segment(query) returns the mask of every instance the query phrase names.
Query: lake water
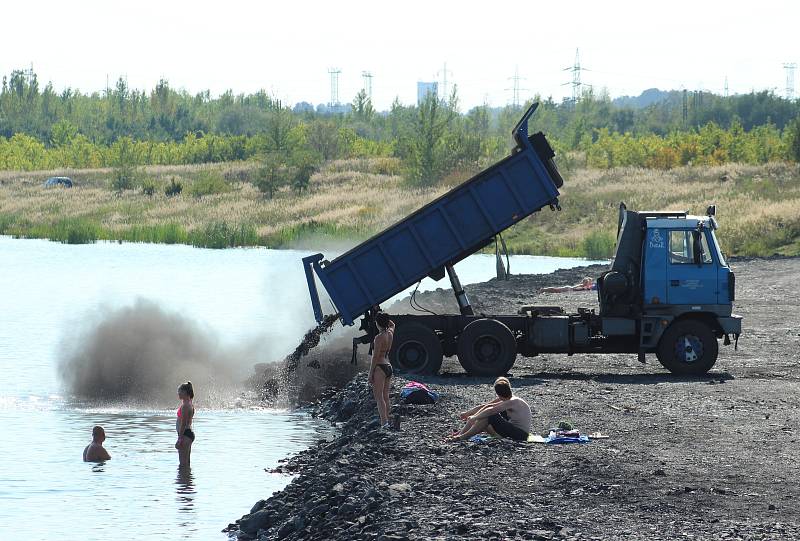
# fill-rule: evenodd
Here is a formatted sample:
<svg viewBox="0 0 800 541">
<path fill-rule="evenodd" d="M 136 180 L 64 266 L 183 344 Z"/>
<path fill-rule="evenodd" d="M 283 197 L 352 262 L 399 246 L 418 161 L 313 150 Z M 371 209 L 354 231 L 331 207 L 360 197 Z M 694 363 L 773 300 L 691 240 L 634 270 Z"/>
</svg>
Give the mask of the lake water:
<svg viewBox="0 0 800 541">
<path fill-rule="evenodd" d="M 292 349 L 303 332 L 314 324 L 300 259 L 309 252 L 260 249 L 205 250 L 185 246 L 103 243 L 87 245 L 64 245 L 41 240 L 18 240 L 0 236 L 0 465 L 0 539 L 39 539 L 52 538 L 96 540 L 118 537 L 128 539 L 226 539 L 220 531 L 229 522 L 247 512 L 253 503 L 284 487 L 290 478 L 265 472 L 280 459 L 330 435 L 330 429 L 303 413 L 263 409 L 228 394 L 198 393 L 191 471 L 178 472 L 174 429 L 176 402 L 167 409 L 171 397 L 152 403 L 137 401 L 92 402 L 71 396 L 60 381 L 57 368 L 75 331 L 94 325 L 109 311 L 146 299 L 165 310 L 193 322 L 224 349 L 247 343 L 262 344 L 252 361 L 270 360 Z M 590 263 L 579 259 L 515 256 L 510 259 L 513 273 L 539 273 Z M 103 466 L 83 463 L 80 456 L 95 423 L 105 427 L 111 460 Z M 495 273 L 495 257 L 478 255 L 456 265 L 463 284 L 490 279 Z M 424 281 L 421 290 L 448 286 L 447 282 Z M 243 377 L 253 365 L 250 361 L 238 367 Z"/>
</svg>

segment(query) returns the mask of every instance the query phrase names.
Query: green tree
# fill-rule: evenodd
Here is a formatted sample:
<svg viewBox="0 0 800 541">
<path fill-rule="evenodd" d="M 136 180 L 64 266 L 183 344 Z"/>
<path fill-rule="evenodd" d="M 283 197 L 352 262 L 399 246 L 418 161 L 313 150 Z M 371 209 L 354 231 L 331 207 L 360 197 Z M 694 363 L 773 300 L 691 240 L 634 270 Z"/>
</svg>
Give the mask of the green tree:
<svg viewBox="0 0 800 541">
<path fill-rule="evenodd" d="M 340 149 L 339 128 L 337 124 L 334 120 L 324 119 L 316 119 L 309 124 L 307 131 L 307 139 L 309 146 L 321 156 L 323 160 L 327 160 L 334 159 L 340 156 Z"/>
<path fill-rule="evenodd" d="M 78 133 L 77 127 L 67 120 L 66 119 L 62 119 L 53 125 L 51 131 L 51 143 L 56 147 L 63 147 L 69 145 Z"/>
<path fill-rule="evenodd" d="M 274 198 L 275 193 L 280 187 L 286 183 L 286 168 L 285 161 L 282 155 L 274 152 L 270 152 L 263 157 L 256 181 L 256 187 L 270 199 Z"/>
<path fill-rule="evenodd" d="M 134 142 L 128 137 L 123 137 L 116 141 L 111 149 L 113 164 L 111 187 L 118 192 L 133 189 L 137 172 L 136 169 L 137 162 L 134 150 Z"/>
<path fill-rule="evenodd" d="M 297 193 L 300 194 L 308 189 L 311 177 L 317 170 L 317 166 L 318 160 L 310 153 L 305 152 L 301 154 L 296 155 L 294 159 L 294 168 L 291 180 L 292 186 Z"/>
<path fill-rule="evenodd" d="M 356 119 L 360 121 L 369 121 L 372 117 L 374 113 L 374 109 L 370 99 L 364 89 L 361 89 L 356 95 L 353 101 L 353 105 L 352 112 Z"/>
<path fill-rule="evenodd" d="M 788 149 L 789 158 L 800 164 L 800 117 L 799 115 L 788 128 L 789 136 L 789 144 Z"/>
<path fill-rule="evenodd" d="M 438 175 L 442 173 L 442 166 L 447 150 L 444 145 L 445 138 L 456 117 L 456 110 L 446 102 L 438 98 L 435 94 L 429 93 L 423 101 L 417 106 L 417 113 L 410 130 L 408 144 L 408 155 L 407 160 L 409 167 L 411 179 L 416 183 L 422 185 L 431 185 L 438 179 Z"/>
</svg>

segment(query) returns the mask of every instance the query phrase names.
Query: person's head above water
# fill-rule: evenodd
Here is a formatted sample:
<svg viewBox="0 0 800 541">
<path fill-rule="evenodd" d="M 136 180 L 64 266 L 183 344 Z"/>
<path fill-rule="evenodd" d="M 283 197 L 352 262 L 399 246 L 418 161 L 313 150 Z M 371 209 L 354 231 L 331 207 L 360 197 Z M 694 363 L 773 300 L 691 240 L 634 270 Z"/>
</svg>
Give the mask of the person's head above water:
<svg viewBox="0 0 800 541">
<path fill-rule="evenodd" d="M 177 391 L 179 398 L 183 399 L 186 398 L 193 399 L 194 397 L 193 386 L 191 381 L 186 381 L 188 382 L 183 383 L 179 386 Z"/>
<path fill-rule="evenodd" d="M 508 379 L 504 377 L 500 377 L 496 379 L 494 385 L 494 389 L 499 398 L 508 399 L 512 397 L 512 392 L 510 383 Z"/>
<path fill-rule="evenodd" d="M 98 425 L 99 426 L 94 426 L 92 430 L 92 434 L 93 442 L 96 443 L 102 444 L 106 438 L 104 428 Z"/>
<path fill-rule="evenodd" d="M 384 312 L 378 312 L 375 316 L 375 321 L 377 325 L 380 329 L 386 329 L 388 326 L 390 321 L 389 315 Z"/>
</svg>

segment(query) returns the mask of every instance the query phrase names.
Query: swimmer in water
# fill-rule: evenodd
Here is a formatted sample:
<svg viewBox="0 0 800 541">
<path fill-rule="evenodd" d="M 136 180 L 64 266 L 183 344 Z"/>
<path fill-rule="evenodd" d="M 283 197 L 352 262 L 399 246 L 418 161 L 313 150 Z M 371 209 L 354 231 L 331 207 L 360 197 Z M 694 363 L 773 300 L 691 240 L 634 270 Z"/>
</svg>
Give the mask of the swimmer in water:
<svg viewBox="0 0 800 541">
<path fill-rule="evenodd" d="M 92 432 L 92 442 L 83 450 L 83 460 L 86 462 L 100 462 L 110 460 L 111 458 L 109 454 L 103 446 L 103 443 L 106 438 L 104 429 L 100 426 L 94 426 Z"/>
<path fill-rule="evenodd" d="M 174 447 L 178 450 L 179 456 L 179 463 L 181 467 L 190 466 L 190 457 L 192 444 L 195 439 L 195 435 L 192 429 L 192 422 L 195 410 L 192 402 L 194 395 L 192 383 L 188 381 L 178 386 L 178 397 L 181 401 L 181 404 L 177 411 L 176 430 L 179 437 Z"/>
</svg>

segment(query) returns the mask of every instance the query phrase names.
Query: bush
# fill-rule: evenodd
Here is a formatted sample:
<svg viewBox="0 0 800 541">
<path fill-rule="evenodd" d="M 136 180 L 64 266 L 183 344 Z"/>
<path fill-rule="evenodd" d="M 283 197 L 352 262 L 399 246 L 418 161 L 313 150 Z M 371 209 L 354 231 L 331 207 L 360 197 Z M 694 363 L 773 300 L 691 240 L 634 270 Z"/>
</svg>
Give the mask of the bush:
<svg viewBox="0 0 800 541">
<path fill-rule="evenodd" d="M 126 165 L 114 168 L 111 186 L 114 191 L 120 192 L 133 189 L 135 181 L 136 173 L 134 168 L 130 166 Z"/>
<path fill-rule="evenodd" d="M 164 192 L 167 197 L 171 197 L 176 196 L 181 194 L 182 190 L 182 184 L 176 181 L 174 177 L 170 179 L 170 183 L 166 186 Z"/>
<path fill-rule="evenodd" d="M 230 191 L 231 187 L 227 184 L 219 173 L 215 171 L 203 171 L 200 175 L 191 185 L 190 192 L 193 196 L 198 197 L 223 193 Z"/>
<path fill-rule="evenodd" d="M 221 222 L 214 222 L 207 225 L 202 229 L 191 232 L 189 236 L 190 243 L 195 246 L 220 249 L 224 248 L 242 246 L 253 246 L 258 245 L 258 238 L 254 226 L 243 224 L 237 227 L 228 225 L 225 221 Z"/>
<path fill-rule="evenodd" d="M 614 237 L 607 232 L 603 231 L 596 231 L 589 234 L 582 242 L 582 249 L 584 256 L 590 259 L 607 259 L 612 256 L 615 243 Z"/>
<path fill-rule="evenodd" d="M 400 175 L 402 172 L 402 165 L 399 159 L 393 158 L 377 158 L 374 163 L 374 171 L 376 174 L 387 175 Z"/>
<path fill-rule="evenodd" d="M 31 237 L 40 238 L 47 238 L 53 241 L 69 244 L 84 244 L 96 242 L 101 236 L 102 231 L 98 224 L 84 217 L 71 217 L 69 218 L 64 218 L 53 224 L 42 224 L 32 227 L 29 233 Z"/>
<path fill-rule="evenodd" d="M 156 190 L 156 184 L 154 180 L 150 179 L 146 179 L 142 181 L 141 188 L 143 194 L 152 197 Z"/>
</svg>

